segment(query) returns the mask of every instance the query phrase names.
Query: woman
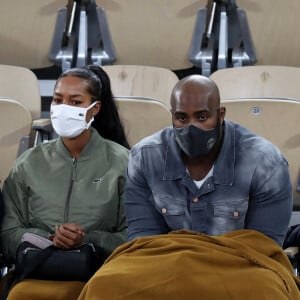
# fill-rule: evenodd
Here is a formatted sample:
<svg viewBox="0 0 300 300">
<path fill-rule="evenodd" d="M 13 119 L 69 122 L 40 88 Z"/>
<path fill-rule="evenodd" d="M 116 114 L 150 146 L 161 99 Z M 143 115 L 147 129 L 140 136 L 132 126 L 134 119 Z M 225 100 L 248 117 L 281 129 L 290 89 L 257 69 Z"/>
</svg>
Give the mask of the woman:
<svg viewBox="0 0 300 300">
<path fill-rule="evenodd" d="M 3 193 L 5 212 L 0 233 L 2 251 L 5 257 L 14 259 L 16 251 L 24 233 L 33 233 L 51 240 L 56 247 L 67 249 L 75 247 L 85 242 L 89 242 L 100 248 L 105 256 L 109 255 L 116 247 L 126 241 L 127 229 L 123 207 L 124 175 L 128 159 L 128 144 L 112 96 L 109 79 L 106 73 L 97 65 L 67 70 L 58 78 L 54 91 L 53 101 L 51 105 L 51 117 L 53 128 L 60 137 L 45 144 L 41 144 L 36 147 L 25 152 L 17 161 L 5 182 L 3 188 Z"/>
</svg>

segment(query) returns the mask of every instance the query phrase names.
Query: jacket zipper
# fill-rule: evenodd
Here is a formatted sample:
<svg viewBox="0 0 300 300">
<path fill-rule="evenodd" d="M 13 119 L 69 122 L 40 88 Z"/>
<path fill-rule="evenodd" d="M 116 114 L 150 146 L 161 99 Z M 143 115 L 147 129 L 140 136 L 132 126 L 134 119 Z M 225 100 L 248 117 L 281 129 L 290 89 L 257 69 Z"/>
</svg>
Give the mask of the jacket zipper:
<svg viewBox="0 0 300 300">
<path fill-rule="evenodd" d="M 73 185 L 73 183 L 76 177 L 76 172 L 77 160 L 78 159 L 74 158 L 72 160 L 72 170 L 71 179 L 67 196 L 64 213 L 64 223 L 68 223 L 69 217 L 69 208 L 72 191 Z"/>
</svg>

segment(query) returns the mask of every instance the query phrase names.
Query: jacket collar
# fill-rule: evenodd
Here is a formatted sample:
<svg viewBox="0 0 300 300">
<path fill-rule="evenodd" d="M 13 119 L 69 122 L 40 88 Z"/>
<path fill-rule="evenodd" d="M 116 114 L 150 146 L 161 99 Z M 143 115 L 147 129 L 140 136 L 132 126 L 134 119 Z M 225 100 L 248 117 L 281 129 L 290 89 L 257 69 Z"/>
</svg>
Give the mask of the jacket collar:
<svg viewBox="0 0 300 300">
<path fill-rule="evenodd" d="M 95 149 L 97 149 L 97 155 L 101 156 L 105 159 L 102 160 L 108 162 L 106 147 L 105 139 L 102 138 L 94 128 L 91 128 L 91 136 L 89 141 L 77 159 L 77 161 L 82 161 L 93 158 L 95 154 Z M 70 153 L 64 145 L 61 137 L 58 137 L 56 145 L 56 149 L 59 155 L 63 157 L 64 159 L 73 161 L 72 160 L 73 158 L 71 157 Z"/>
<path fill-rule="evenodd" d="M 232 185 L 234 177 L 235 151 L 235 130 L 232 122 L 224 121 L 224 134 L 223 141 L 219 155 L 214 165 L 214 170 L 213 181 L 215 184 L 226 185 Z M 166 152 L 164 175 L 163 180 L 176 180 L 188 177 L 186 170 L 186 167 L 181 158 L 180 154 L 180 150 L 175 138 L 172 127 L 170 134 Z"/>
</svg>

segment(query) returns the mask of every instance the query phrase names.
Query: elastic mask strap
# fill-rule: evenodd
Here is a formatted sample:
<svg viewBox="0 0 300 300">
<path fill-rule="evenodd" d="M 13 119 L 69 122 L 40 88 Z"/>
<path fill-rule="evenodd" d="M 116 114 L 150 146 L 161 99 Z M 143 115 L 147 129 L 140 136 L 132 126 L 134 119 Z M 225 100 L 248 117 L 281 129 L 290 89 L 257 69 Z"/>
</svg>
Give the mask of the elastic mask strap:
<svg viewBox="0 0 300 300">
<path fill-rule="evenodd" d="M 94 107 L 98 102 L 99 101 L 94 101 L 96 102 L 93 102 L 90 106 L 86 108 L 87 111 Z"/>
<path fill-rule="evenodd" d="M 91 125 L 94 120 L 94 117 L 92 117 L 88 123 L 86 123 L 85 129 L 88 129 Z M 86 108 L 86 112 L 92 108 L 96 105 L 98 101 L 94 101 L 96 102 L 93 102 L 90 106 Z"/>
</svg>

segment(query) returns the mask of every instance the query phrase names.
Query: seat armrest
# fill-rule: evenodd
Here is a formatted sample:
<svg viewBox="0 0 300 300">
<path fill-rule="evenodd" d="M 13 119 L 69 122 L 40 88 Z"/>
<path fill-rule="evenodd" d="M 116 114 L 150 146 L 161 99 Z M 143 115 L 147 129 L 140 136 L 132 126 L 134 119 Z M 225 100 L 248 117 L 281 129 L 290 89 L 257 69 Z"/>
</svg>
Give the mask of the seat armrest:
<svg viewBox="0 0 300 300">
<path fill-rule="evenodd" d="M 295 273 L 299 272 L 298 271 L 298 263 L 299 251 L 299 247 L 289 247 L 285 249 L 284 250 L 285 254 L 287 255 L 293 267 L 296 271 Z"/>
<path fill-rule="evenodd" d="M 38 119 L 33 121 L 32 128 L 37 131 L 43 131 L 50 132 L 52 131 L 52 127 L 51 120 L 49 119 Z"/>
<path fill-rule="evenodd" d="M 299 247 L 289 247 L 284 250 L 284 251 L 289 258 L 294 258 L 298 255 L 299 251 Z"/>
<path fill-rule="evenodd" d="M 32 125 L 33 131 L 34 129 L 36 133 L 34 141 L 34 146 L 40 143 L 48 142 L 52 137 L 53 135 L 53 131 L 52 124 L 50 119 L 36 119 L 38 120 L 34 120 Z"/>
</svg>

